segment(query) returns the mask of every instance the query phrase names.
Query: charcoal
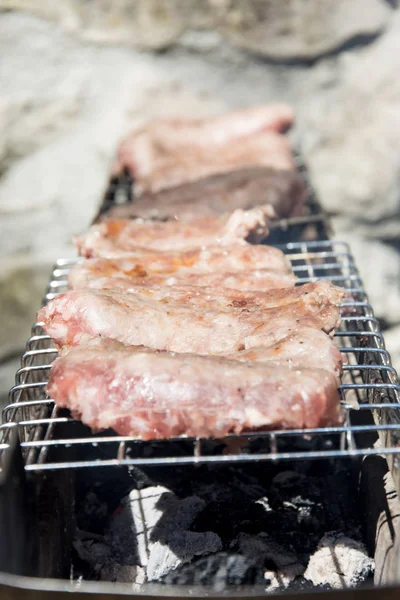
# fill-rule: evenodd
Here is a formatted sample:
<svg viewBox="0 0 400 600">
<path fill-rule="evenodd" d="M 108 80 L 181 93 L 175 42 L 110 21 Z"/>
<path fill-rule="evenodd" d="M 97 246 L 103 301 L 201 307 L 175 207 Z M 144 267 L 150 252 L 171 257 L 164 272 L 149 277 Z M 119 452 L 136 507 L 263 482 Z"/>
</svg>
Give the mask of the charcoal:
<svg viewBox="0 0 400 600">
<path fill-rule="evenodd" d="M 138 586 L 144 582 L 159 582 L 172 584 L 207 585 L 220 590 L 229 585 L 260 584 L 268 591 L 326 589 L 337 587 L 340 577 L 350 586 L 356 586 L 369 577 L 373 564 L 362 545 L 355 481 L 347 463 L 323 461 L 286 463 L 286 468 L 270 463 L 231 466 L 205 465 L 193 467 L 179 466 L 173 468 L 131 469 L 129 474 L 130 490 L 126 490 L 127 479 L 115 488 L 101 480 L 101 485 L 89 486 L 81 500 L 78 515 L 81 522 L 94 524 L 104 537 L 93 535 L 93 539 L 99 546 L 91 546 L 87 539 L 76 548 L 81 561 L 87 563 L 87 569 L 76 569 L 77 576 L 115 581 L 129 581 Z M 347 565 L 342 576 L 331 565 L 321 572 L 321 561 L 332 544 Z"/>
<path fill-rule="evenodd" d="M 263 557 L 264 562 L 269 561 L 277 569 L 288 567 L 293 567 L 293 571 L 298 571 L 297 575 L 304 571 L 304 566 L 299 563 L 295 554 L 290 550 L 284 548 L 266 533 L 261 533 L 256 536 L 251 536 L 242 532 L 238 538 L 237 542 L 240 553 L 250 557 Z"/>
<path fill-rule="evenodd" d="M 286 588 L 299 576 L 304 572 L 305 567 L 298 560 L 295 554 L 290 550 L 283 547 L 264 532 L 256 536 L 251 536 L 242 532 L 238 538 L 237 543 L 239 549 L 242 554 L 249 558 L 262 558 L 265 569 L 264 573 L 264 577 L 266 588 L 270 591 L 281 588 Z"/>
<path fill-rule="evenodd" d="M 254 585 L 264 583 L 264 571 L 262 558 L 250 558 L 244 555 L 219 552 L 212 555 L 200 558 L 187 565 L 184 565 L 172 571 L 159 580 L 164 584 L 186 585 L 201 585 L 210 586 L 216 590 L 222 590 L 228 586 L 237 585 Z"/>
<path fill-rule="evenodd" d="M 194 495 L 180 500 L 167 488 L 160 486 L 146 488 L 142 490 L 134 490 L 122 501 L 120 509 L 113 520 L 109 534 L 113 546 L 125 564 L 138 564 L 146 568 L 146 576 L 149 581 L 156 580 L 181 564 L 188 562 L 195 557 L 219 551 L 222 546 L 219 536 L 212 532 L 199 533 L 188 530 L 194 519 L 204 507 L 204 501 Z"/>
</svg>

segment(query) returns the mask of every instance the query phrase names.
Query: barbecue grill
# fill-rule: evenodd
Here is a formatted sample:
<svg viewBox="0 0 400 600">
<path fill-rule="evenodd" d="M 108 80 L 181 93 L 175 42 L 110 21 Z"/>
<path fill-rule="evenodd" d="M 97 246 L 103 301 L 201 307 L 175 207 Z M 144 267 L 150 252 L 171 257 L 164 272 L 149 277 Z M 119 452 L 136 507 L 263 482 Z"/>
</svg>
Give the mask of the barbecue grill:
<svg viewBox="0 0 400 600">
<path fill-rule="evenodd" d="M 253 432 L 230 436 L 224 441 L 181 438 L 165 441 L 146 442 L 116 435 L 111 431 L 95 435 L 81 423 L 74 420 L 67 411 L 57 408 L 45 392 L 49 370 L 57 353 L 50 337 L 45 334 L 40 323 L 35 322 L 16 376 L 16 385 L 11 389 L 9 403 L 3 410 L 3 423 L 0 427 L 2 472 L 0 491 L 0 522 L 4 539 L 9 539 L 9 551 L 0 557 L 0 569 L 12 575 L 0 574 L 0 580 L 12 596 L 19 586 L 31 590 L 32 595 L 53 590 L 83 591 L 109 594 L 132 593 L 132 586 L 99 584 L 88 582 L 39 580 L 26 577 L 21 584 L 13 575 L 35 575 L 43 577 L 68 577 L 70 573 L 70 549 L 74 518 L 75 482 L 86 469 L 91 475 L 114 469 L 161 467 L 169 469 L 185 465 L 217 464 L 226 465 L 322 460 L 329 461 L 383 454 L 390 467 L 395 487 L 400 492 L 399 454 L 400 450 L 400 386 L 382 335 L 349 248 L 346 243 L 329 240 L 330 224 L 310 188 L 306 217 L 276 222 L 268 242 L 279 240 L 275 244 L 287 254 L 300 284 L 325 278 L 346 289 L 346 297 L 341 310 L 342 322 L 334 338 L 341 351 L 344 365 L 340 389 L 345 420 L 342 426 L 300 430 Z M 132 181 L 126 173 L 117 180 L 111 180 L 99 215 L 117 202 L 132 202 Z M 67 289 L 67 278 L 70 267 L 79 260 L 59 259 L 55 264 L 43 304 Z M 146 583 L 135 595 L 185 596 L 189 593 L 187 589 Z M 378 592 L 380 598 L 397 598 L 398 589 L 372 590 L 340 591 L 342 600 L 362 594 L 365 600 Z M 239 590 L 226 590 L 223 595 L 257 596 L 260 589 L 243 587 Z M 190 593 L 195 596 L 216 595 L 210 590 L 193 588 Z M 306 175 L 305 166 L 299 163 L 301 169 Z"/>
</svg>

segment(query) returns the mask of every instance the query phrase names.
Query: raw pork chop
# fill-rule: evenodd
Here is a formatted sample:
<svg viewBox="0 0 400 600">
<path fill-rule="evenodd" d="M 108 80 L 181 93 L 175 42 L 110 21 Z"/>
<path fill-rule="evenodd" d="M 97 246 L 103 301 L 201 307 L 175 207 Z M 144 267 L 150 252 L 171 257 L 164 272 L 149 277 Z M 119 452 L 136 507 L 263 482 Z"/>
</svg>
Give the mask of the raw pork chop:
<svg viewBox="0 0 400 600">
<path fill-rule="evenodd" d="M 170 276 L 164 275 L 143 276 L 138 275 L 130 277 L 111 277 L 91 276 L 90 272 L 86 271 L 86 276 L 82 278 L 82 272 L 75 266 L 71 271 L 69 277 L 69 288 L 74 289 L 90 288 L 95 289 L 112 289 L 121 291 L 130 292 L 138 285 L 175 287 L 176 286 L 188 286 L 203 287 L 212 286 L 216 289 L 224 288 L 240 290 L 264 290 L 289 288 L 295 285 L 296 279 L 294 275 L 286 274 L 271 270 L 260 270 L 232 273 L 220 272 L 204 274 L 185 272 Z"/>
<path fill-rule="evenodd" d="M 322 280 L 287 289 L 272 289 L 268 291 L 254 291 L 223 288 L 190 286 L 188 285 L 162 286 L 143 283 L 130 284 L 120 290 L 134 295 L 143 301 L 150 300 L 162 303 L 166 308 L 172 305 L 185 306 L 190 306 L 196 309 L 213 309 L 229 311 L 239 309 L 247 311 L 260 308 L 269 309 L 289 305 L 302 304 L 314 305 L 319 307 L 332 304 L 336 306 L 340 306 L 344 296 L 344 291 L 326 280 Z M 115 290 L 113 279 L 105 280 L 103 290 Z"/>
<path fill-rule="evenodd" d="M 311 368 L 321 368 L 331 372 L 338 378 L 338 385 L 341 371 L 342 363 L 341 353 L 330 337 L 322 331 L 308 327 L 304 327 L 276 341 L 269 346 L 259 346 L 225 355 L 226 358 L 250 362 L 263 362 L 269 365 L 286 366 L 292 369 Z"/>
<path fill-rule="evenodd" d="M 250 362 L 240 362 L 220 357 L 203 357 L 190 354 L 176 354 L 129 347 L 103 340 L 98 340 L 87 345 L 75 348 L 56 360 L 53 366 L 47 390 L 58 406 L 69 408 L 73 414 L 95 430 L 111 428 L 120 434 L 146 439 L 167 438 L 181 435 L 219 438 L 231 433 L 255 430 L 295 428 L 310 428 L 341 423 L 340 402 L 336 379 L 332 374 L 322 369 L 310 369 L 292 370 L 286 367 L 272 366 Z"/>
<path fill-rule="evenodd" d="M 121 219 L 117 220 L 108 220 L 102 223 L 94 225 L 85 233 L 74 239 L 80 255 L 88 257 L 97 256 L 111 257 L 127 255 L 138 247 L 160 250 L 175 250 L 196 248 L 219 244 L 228 244 L 236 242 L 241 242 L 250 237 L 255 241 L 264 238 L 268 233 L 268 220 L 273 214 L 273 209 L 267 205 L 246 211 L 237 210 L 230 214 L 214 217 L 194 218 L 184 223 L 176 221 L 169 221 L 165 222 Z"/>
<path fill-rule="evenodd" d="M 223 272 L 243 273 L 260 269 L 268 269 L 284 274 L 291 274 L 291 267 L 287 258 L 281 250 L 269 246 L 244 244 L 236 244 L 224 246 L 213 246 L 186 251 L 176 251 L 160 252 L 153 250 L 137 248 L 128 256 L 113 259 L 99 258 L 92 258 L 73 266 L 69 274 L 69 282 L 71 287 L 76 288 L 86 287 L 89 282 L 98 278 L 113 277 L 128 279 L 149 277 L 154 275 L 183 276 L 190 274 L 205 274 L 212 275 Z"/>
<path fill-rule="evenodd" d="M 217 307 L 207 308 L 183 305 L 178 302 L 167 305 L 157 300 L 112 291 L 74 290 L 58 296 L 39 311 L 38 320 L 44 323 L 44 328 L 58 346 L 82 344 L 88 337 L 99 336 L 117 340 L 127 345 L 142 345 L 152 348 L 203 354 L 216 354 L 269 344 L 296 331 L 304 325 L 330 332 L 339 324 L 339 308 L 330 302 L 326 295 L 305 295 L 297 302 L 267 309 L 259 307 L 232 307 L 220 311 Z"/>
<path fill-rule="evenodd" d="M 129 170 L 142 190 L 154 191 L 175 186 L 207 176 L 240 168 L 261 165 L 273 166 L 284 169 L 293 169 L 293 161 L 288 140 L 276 132 L 285 131 L 293 122 L 294 118 L 292 109 L 285 105 L 268 105 L 232 112 L 221 116 L 204 119 L 159 119 L 130 134 L 120 146 L 114 172 L 118 173 L 125 169 Z"/>
</svg>

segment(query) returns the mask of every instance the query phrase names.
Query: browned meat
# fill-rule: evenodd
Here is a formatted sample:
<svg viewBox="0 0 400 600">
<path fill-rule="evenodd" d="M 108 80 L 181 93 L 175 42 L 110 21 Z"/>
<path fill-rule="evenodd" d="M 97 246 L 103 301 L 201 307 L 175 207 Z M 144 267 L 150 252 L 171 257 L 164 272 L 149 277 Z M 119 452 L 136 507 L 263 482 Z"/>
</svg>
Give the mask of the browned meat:
<svg viewBox="0 0 400 600">
<path fill-rule="evenodd" d="M 292 428 L 308 428 L 341 423 L 340 403 L 336 379 L 332 374 L 321 369 L 308 369 L 294 370 L 284 367 L 231 360 L 220 357 L 204 357 L 191 354 L 172 354 L 168 352 L 156 352 L 143 348 L 133 348 L 102 340 L 97 340 L 88 345 L 75 348 L 54 362 L 47 391 L 59 406 L 69 408 L 73 414 L 95 430 L 111 428 L 120 434 L 146 439 L 167 438 L 181 435 L 219 438 L 231 433 L 255 430 Z"/>
<path fill-rule="evenodd" d="M 87 257 L 100 256 L 111 258 L 129 254 L 138 247 L 160 250 L 170 250 L 189 249 L 214 245 L 241 242 L 250 237 L 255 241 L 264 237 L 268 234 L 268 222 L 273 213 L 273 209 L 267 205 L 245 211 L 239 209 L 231 213 L 217 217 L 194 218 L 184 223 L 173 221 L 164 222 L 122 219 L 118 220 L 109 220 L 93 226 L 85 233 L 74 239 L 80 254 Z"/>
<path fill-rule="evenodd" d="M 59 295 L 40 311 L 37 318 L 44 323 L 44 328 L 58 346 L 82 344 L 89 337 L 99 336 L 117 340 L 128 345 L 142 345 L 152 348 L 203 354 L 215 354 L 271 344 L 306 325 L 330 333 L 339 323 L 339 308 L 330 302 L 326 294 L 305 294 L 296 302 L 270 308 L 232 306 L 221 310 L 217 305 L 210 308 L 186 305 L 179 302 L 168 304 L 146 297 L 109 291 L 75 290 Z"/>
<path fill-rule="evenodd" d="M 293 122 L 293 111 L 286 105 L 268 105 L 232 112 L 221 116 L 204 119 L 158 119 L 129 135 L 119 148 L 117 161 L 114 170 L 115 174 L 127 168 L 134 176 L 136 181 L 143 190 L 155 191 L 199 179 L 203 177 L 244 167 L 259 165 L 273 166 L 285 169 L 294 167 L 288 141 L 275 132 L 285 131 Z"/>
<path fill-rule="evenodd" d="M 198 273 L 182 272 L 175 275 L 156 275 L 152 276 L 140 275 L 134 275 L 130 277 L 105 277 L 97 276 L 87 270 L 84 274 L 75 266 L 71 271 L 69 277 L 69 288 L 74 289 L 90 288 L 94 289 L 115 290 L 131 292 L 138 286 L 178 287 L 183 286 L 208 287 L 212 286 L 216 289 L 224 288 L 240 290 L 260 291 L 289 288 L 295 286 L 296 276 L 271 270 L 258 270 L 246 272 L 228 273 L 224 272 L 208 273 Z"/>
<path fill-rule="evenodd" d="M 229 272 L 240 274 L 260 269 L 266 269 L 289 275 L 292 267 L 283 252 L 270 246 L 243 244 L 235 244 L 224 246 L 213 246 L 186 251 L 176 251 L 160 252 L 148 249 L 136 248 L 130 255 L 116 259 L 92 258 L 78 264 L 71 269 L 69 276 L 69 283 L 72 288 L 80 288 L 87 287 L 90 281 L 100 278 L 123 278 L 129 280 L 136 278 L 145 278 L 157 275 L 173 276 L 186 276 L 190 274 L 204 274 L 211 275 Z"/>
<path fill-rule="evenodd" d="M 270 345 L 260 346 L 224 355 L 227 358 L 249 362 L 261 362 L 266 363 L 271 366 L 275 365 L 281 367 L 285 365 L 291 369 L 314 368 L 322 368 L 334 374 L 338 379 L 338 385 L 342 364 L 341 353 L 330 337 L 322 331 L 308 327 L 303 327 L 274 342 Z"/>
<path fill-rule="evenodd" d="M 314 305 L 318 307 L 331 305 L 340 306 L 345 292 L 340 288 L 336 287 L 328 281 L 319 281 L 288 289 L 273 289 L 266 291 L 254 291 L 184 285 L 166 286 L 152 285 L 148 283 L 129 283 L 126 287 L 122 288 L 124 292 L 135 295 L 140 300 L 145 302 L 149 300 L 162 303 L 166 310 L 172 305 L 191 307 L 195 309 L 213 309 L 228 311 L 238 309 L 248 311 L 255 309 L 268 309 L 292 305 L 294 311 L 297 308 L 293 305 L 305 303 L 310 306 Z M 121 289 L 115 288 L 113 279 L 105 279 L 102 290 L 121 291 Z"/>
<path fill-rule="evenodd" d="M 123 166 L 130 168 L 134 175 L 136 185 L 140 191 L 156 192 L 167 188 L 174 187 L 209 176 L 255 166 L 261 166 L 284 170 L 293 170 L 295 166 L 291 146 L 288 138 L 282 135 L 270 133 L 263 133 L 252 136 L 243 141 L 218 147 L 201 147 L 191 146 L 187 148 L 165 149 L 152 144 L 138 145 L 130 149 L 131 153 Z"/>
<path fill-rule="evenodd" d="M 113 207 L 109 212 L 103 215 L 102 220 L 109 218 L 131 218 L 135 217 L 165 219 L 174 218 L 183 221 L 189 220 L 195 216 L 214 216 L 240 208 L 247 210 L 261 204 L 268 204 L 272 205 L 278 217 L 283 218 L 302 215 L 304 202 L 306 198 L 306 188 L 302 177 L 295 171 L 283 171 L 267 168 L 252 168 L 214 176 L 174 188 L 166 189 L 155 194 L 145 193 L 132 203 Z"/>
</svg>

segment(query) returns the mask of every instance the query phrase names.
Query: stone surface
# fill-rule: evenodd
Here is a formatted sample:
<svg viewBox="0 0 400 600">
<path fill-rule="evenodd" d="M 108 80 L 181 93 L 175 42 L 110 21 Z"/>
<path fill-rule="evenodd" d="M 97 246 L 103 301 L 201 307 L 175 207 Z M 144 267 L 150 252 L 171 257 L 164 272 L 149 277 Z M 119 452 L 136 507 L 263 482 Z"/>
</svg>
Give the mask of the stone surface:
<svg viewBox="0 0 400 600">
<path fill-rule="evenodd" d="M 301 140 L 309 161 L 314 184 L 322 197 L 326 208 L 333 214 L 338 214 L 366 224 L 382 227 L 384 220 L 399 221 L 400 205 L 398 192 L 400 149 L 400 143 L 397 133 L 400 127 L 400 83 L 392 75 L 400 66 L 399 16 L 398 12 L 388 32 L 373 44 L 363 50 L 343 53 L 337 61 L 323 61 L 313 69 L 308 82 L 315 91 L 307 93 L 307 104 L 302 107 Z"/>
<path fill-rule="evenodd" d="M 384 2 L 359 0 L 320 0 L 304 2 L 293 0 L 278 1 L 274 0 L 254 0 L 250 2 L 236 1 L 225 3 L 228 8 L 223 18 L 221 29 L 228 39 L 239 46 L 268 58 L 279 60 L 298 60 L 313 59 L 336 50 L 351 40 L 357 39 L 361 36 L 369 36 L 378 34 L 386 24 L 390 14 L 390 8 Z"/>
<path fill-rule="evenodd" d="M 124 0 L 117 2 L 91 0 L 84 2 L 69 0 L 60 4 L 44 3 L 39 0 L 0 0 L 0 9 L 22 9 L 62 24 L 66 30 L 95 42 L 128 44 L 139 48 L 162 50 L 178 42 L 183 35 L 200 29 L 217 30 L 233 44 L 274 60 L 313 60 L 320 56 L 340 49 L 344 44 L 377 35 L 385 28 L 391 12 L 390 5 L 382 0 L 310 0 L 306 3 L 300 3 L 295 0 L 233 0 Z"/>
<path fill-rule="evenodd" d="M 390 354 L 392 359 L 392 363 L 395 368 L 399 371 L 400 363 L 400 325 L 397 325 L 388 329 L 384 332 L 385 343 L 386 347 Z"/>
<path fill-rule="evenodd" d="M 0 411 L 8 402 L 8 394 L 10 389 L 15 383 L 15 375 L 16 371 L 20 368 L 20 358 L 13 358 L 11 359 L 0 363 Z"/>
<path fill-rule="evenodd" d="M 342 240 L 348 242 L 363 283 L 377 318 L 391 325 L 400 322 L 400 257 L 398 252 L 390 246 L 386 244 L 357 236 L 348 231 L 341 231 L 337 236 Z"/>
<path fill-rule="evenodd" d="M 40 305 L 49 276 L 50 269 L 48 265 L 39 266 L 24 258 L 18 258 L 3 266 L 0 273 L 0 298 L 2 317 L 0 331 L 0 361 L 9 356 L 17 355 L 21 353 L 30 334 L 30 329 L 36 318 L 36 312 Z"/>
</svg>

